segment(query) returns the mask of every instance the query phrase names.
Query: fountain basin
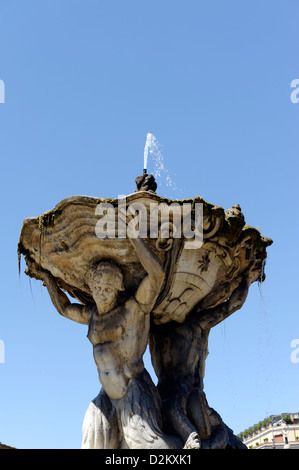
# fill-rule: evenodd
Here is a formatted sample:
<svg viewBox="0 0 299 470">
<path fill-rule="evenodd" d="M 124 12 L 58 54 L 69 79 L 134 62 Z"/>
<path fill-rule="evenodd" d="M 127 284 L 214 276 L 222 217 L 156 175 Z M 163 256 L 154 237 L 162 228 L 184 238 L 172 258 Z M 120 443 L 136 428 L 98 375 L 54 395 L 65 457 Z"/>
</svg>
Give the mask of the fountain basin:
<svg viewBox="0 0 299 470">
<path fill-rule="evenodd" d="M 176 238 L 170 235 L 165 239 L 161 234 L 163 215 L 159 219 L 159 232 L 155 238 L 146 237 L 146 241 L 161 261 L 166 272 L 166 278 L 152 313 L 152 319 L 157 324 L 172 321 L 183 322 L 190 311 L 196 306 L 198 310 L 213 307 L 227 300 L 240 283 L 243 276 L 248 276 L 251 283 L 264 280 L 264 266 L 266 258 L 266 248 L 272 244 L 272 240 L 262 236 L 258 230 L 246 224 L 240 207 L 236 205 L 227 210 L 207 202 L 200 197 L 175 201 L 169 200 L 149 191 L 140 191 L 126 196 L 126 205 L 133 203 L 142 203 L 150 211 L 151 204 L 170 204 L 175 202 L 181 205 L 189 203 L 194 220 L 193 208 L 197 202 L 203 205 L 203 243 L 198 249 L 187 249 L 184 237 Z M 22 226 L 18 247 L 19 260 L 23 254 L 26 260 L 34 260 L 41 270 L 47 270 L 54 276 L 59 287 L 82 303 L 92 302 L 92 297 L 86 278 L 90 267 L 102 259 L 111 259 L 119 265 L 123 272 L 125 288 L 129 291 L 134 291 L 146 274 L 128 238 L 98 238 L 95 228 L 101 217 L 97 211 L 98 204 L 108 204 L 115 209 L 115 215 L 117 220 L 119 200 L 80 196 L 72 196 L 61 201 L 52 209 L 39 216 L 25 219 Z M 29 268 L 25 271 L 28 276 L 37 277 Z"/>
</svg>

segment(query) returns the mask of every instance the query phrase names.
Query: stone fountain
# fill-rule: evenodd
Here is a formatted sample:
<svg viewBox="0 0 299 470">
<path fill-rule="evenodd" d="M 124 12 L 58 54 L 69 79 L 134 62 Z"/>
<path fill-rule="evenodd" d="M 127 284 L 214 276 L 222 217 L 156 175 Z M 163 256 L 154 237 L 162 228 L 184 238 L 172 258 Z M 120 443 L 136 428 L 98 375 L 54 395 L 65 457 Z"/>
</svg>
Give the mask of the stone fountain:
<svg viewBox="0 0 299 470">
<path fill-rule="evenodd" d="M 243 306 L 251 283 L 263 281 L 266 249 L 273 241 L 262 236 L 260 231 L 246 224 L 239 204 L 225 210 L 198 197 L 174 201 L 158 196 L 155 179 L 145 171 L 136 181 L 136 192 L 119 199 L 110 199 L 81 196 L 69 197 L 58 203 L 55 208 L 39 216 L 24 220 L 18 246 L 19 260 L 23 254 L 27 265 L 26 274 L 43 282 L 58 313 L 88 327 L 88 339 L 92 343 L 94 360 L 98 369 L 100 393 L 89 404 L 83 422 L 82 448 L 119 449 L 176 449 L 241 448 L 245 447 L 209 404 L 204 391 L 205 362 L 208 352 L 208 337 L 211 329 Z M 144 367 L 143 356 L 148 344 L 154 369 L 158 379 L 157 387 Z M 186 217 L 191 223 L 187 234 L 181 228 Z"/>
</svg>

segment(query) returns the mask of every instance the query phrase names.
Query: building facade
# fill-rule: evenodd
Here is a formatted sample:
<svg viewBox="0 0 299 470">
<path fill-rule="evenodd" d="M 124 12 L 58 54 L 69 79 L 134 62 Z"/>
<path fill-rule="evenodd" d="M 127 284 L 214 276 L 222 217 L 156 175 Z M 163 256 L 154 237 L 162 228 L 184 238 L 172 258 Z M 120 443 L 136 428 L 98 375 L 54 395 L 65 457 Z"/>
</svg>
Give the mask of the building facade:
<svg viewBox="0 0 299 470">
<path fill-rule="evenodd" d="M 239 436 L 243 443 L 250 449 L 299 449 L 299 412 L 297 413 L 283 413 L 279 415 L 272 415 L 266 418 L 240 433 Z"/>
</svg>

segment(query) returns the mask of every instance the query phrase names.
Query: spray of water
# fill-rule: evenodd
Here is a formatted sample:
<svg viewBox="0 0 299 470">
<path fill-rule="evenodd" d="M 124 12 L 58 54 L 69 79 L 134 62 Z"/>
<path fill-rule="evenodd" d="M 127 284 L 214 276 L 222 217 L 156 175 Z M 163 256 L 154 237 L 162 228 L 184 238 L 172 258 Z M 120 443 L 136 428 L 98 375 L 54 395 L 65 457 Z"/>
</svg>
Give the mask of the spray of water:
<svg viewBox="0 0 299 470">
<path fill-rule="evenodd" d="M 147 133 L 145 145 L 144 150 L 144 170 L 147 170 L 148 168 L 148 157 L 150 150 L 151 152 L 153 148 L 156 140 L 152 133 Z"/>
<path fill-rule="evenodd" d="M 159 185 L 163 184 L 163 179 L 167 187 L 175 191 L 178 190 L 167 168 L 165 168 L 164 159 L 162 149 L 162 147 L 154 135 L 150 133 L 147 133 L 144 151 L 144 169 L 148 171 L 148 161 L 150 157 L 154 164 L 154 172 L 153 172 L 155 179 L 160 180 Z"/>
</svg>

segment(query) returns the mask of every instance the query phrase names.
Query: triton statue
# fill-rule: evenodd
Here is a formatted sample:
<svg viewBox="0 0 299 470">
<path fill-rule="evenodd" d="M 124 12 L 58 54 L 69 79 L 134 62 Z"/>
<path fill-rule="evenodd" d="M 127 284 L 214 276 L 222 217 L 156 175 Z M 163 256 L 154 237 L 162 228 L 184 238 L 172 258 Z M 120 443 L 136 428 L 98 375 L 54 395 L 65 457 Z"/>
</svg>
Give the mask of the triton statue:
<svg viewBox="0 0 299 470">
<path fill-rule="evenodd" d="M 130 207 L 143 207 L 147 215 L 154 204 L 156 208 L 168 207 L 172 202 L 155 194 L 156 186 L 153 176 L 144 174 L 136 179 L 137 190 L 122 202 L 84 196 L 71 197 L 60 202 L 54 209 L 38 217 L 24 220 L 18 247 L 19 257 L 23 254 L 27 263 L 26 275 L 42 280 L 48 291 L 53 305 L 62 316 L 87 326 L 87 336 L 93 347 L 93 353 L 102 390 L 88 406 L 83 423 L 82 448 L 115 449 L 173 449 L 244 448 L 242 443 L 209 405 L 204 392 L 204 378 L 205 362 L 208 352 L 208 338 L 210 329 L 243 306 L 251 283 L 263 280 L 266 249 L 273 241 L 261 236 L 259 231 L 246 225 L 240 207 L 236 205 L 226 211 L 197 197 L 188 206 L 190 216 L 194 222 L 194 207 L 200 203 L 202 212 L 202 244 L 192 249 L 186 243 L 186 236 L 175 237 L 175 231 L 164 234 L 165 214 L 160 213 L 157 221 L 158 233 L 151 237 L 151 218 L 146 218 L 146 237 L 132 229 L 132 219 L 140 229 L 142 221 Z M 144 367 L 143 356 L 148 344 L 158 383 L 156 387 Z M 108 225 L 116 224 L 115 237 L 100 237 L 95 229 L 100 219 Z M 177 228 L 174 216 L 168 212 L 168 222 Z M 119 235 L 121 222 L 127 228 L 125 237 Z M 188 201 L 182 199 L 177 206 L 186 209 Z M 68 296 L 77 299 L 73 303 Z"/>
</svg>

